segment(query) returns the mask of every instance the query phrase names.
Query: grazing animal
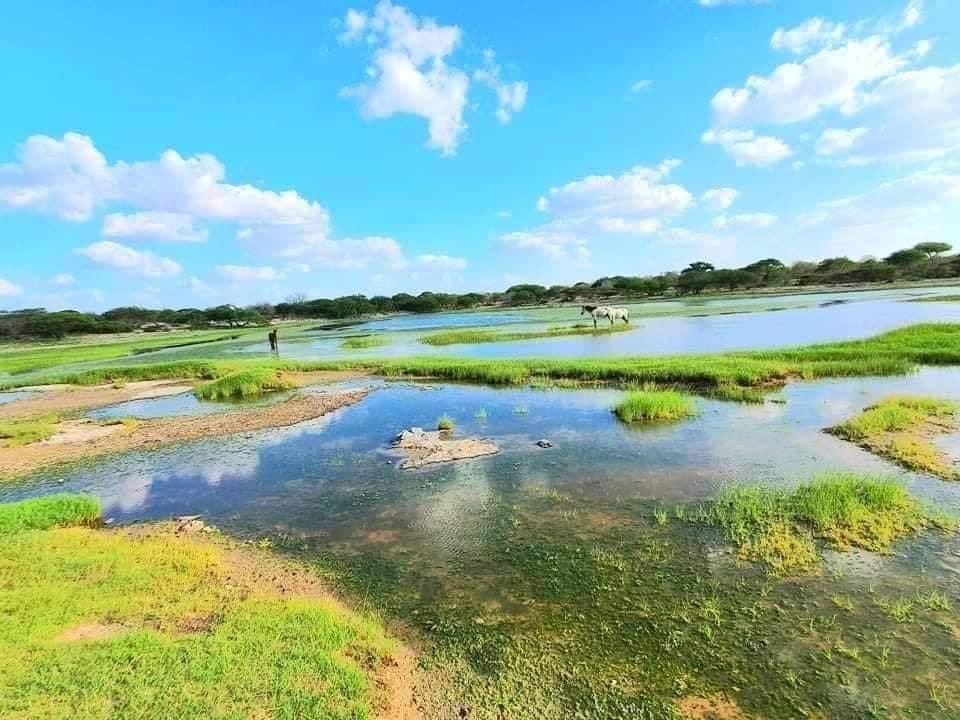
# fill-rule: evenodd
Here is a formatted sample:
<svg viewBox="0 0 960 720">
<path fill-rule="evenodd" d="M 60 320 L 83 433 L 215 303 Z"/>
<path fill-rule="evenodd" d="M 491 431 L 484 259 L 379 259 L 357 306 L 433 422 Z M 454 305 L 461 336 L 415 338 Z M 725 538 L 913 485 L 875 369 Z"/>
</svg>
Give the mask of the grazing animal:
<svg viewBox="0 0 960 720">
<path fill-rule="evenodd" d="M 612 327 L 616 320 L 623 320 L 625 324 L 629 324 L 629 311 L 625 308 L 618 308 L 607 306 L 601 306 L 583 305 L 581 308 L 581 315 L 588 314 L 592 316 L 595 328 L 597 327 L 599 318 L 608 318 Z"/>
<path fill-rule="evenodd" d="M 278 330 L 273 328 L 268 334 L 268 338 L 271 352 L 278 352 Z"/>
</svg>

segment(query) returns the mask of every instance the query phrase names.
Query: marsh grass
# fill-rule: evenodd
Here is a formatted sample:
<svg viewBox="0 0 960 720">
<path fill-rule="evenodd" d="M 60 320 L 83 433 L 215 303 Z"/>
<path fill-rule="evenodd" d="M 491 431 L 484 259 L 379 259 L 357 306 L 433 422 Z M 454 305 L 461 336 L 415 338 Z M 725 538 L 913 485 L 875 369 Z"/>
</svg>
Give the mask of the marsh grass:
<svg viewBox="0 0 960 720">
<path fill-rule="evenodd" d="M 390 344 L 390 338 L 384 335 L 365 335 L 363 336 L 349 337 L 343 340 L 338 346 L 342 349 L 350 350 L 363 349 L 367 349 L 385 346 Z"/>
<path fill-rule="evenodd" d="M 277 370 L 265 367 L 242 370 L 228 374 L 218 379 L 200 385 L 194 390 L 197 397 L 204 400 L 239 399 L 258 396 L 268 392 L 292 389 L 295 385 L 288 380 Z"/>
<path fill-rule="evenodd" d="M 860 548 L 876 552 L 887 552 L 894 541 L 929 527 L 954 528 L 954 522 L 935 515 L 924 509 L 901 484 L 889 479 L 845 473 L 835 473 L 823 476 L 792 490 L 780 490 L 760 486 L 734 487 L 723 492 L 700 518 L 708 523 L 720 527 L 738 547 L 742 558 L 762 562 L 775 574 L 788 574 L 816 567 L 819 560 L 813 540 L 820 539 L 837 549 Z"/>
<path fill-rule="evenodd" d="M 473 344 L 514 341 L 558 337 L 584 335 L 598 336 L 630 331 L 637 327 L 628 324 L 594 328 L 592 324 L 576 324 L 571 326 L 552 327 L 542 330 L 512 331 L 481 329 L 462 329 L 440 332 L 419 337 L 419 341 L 424 344 L 435 346 L 443 346 L 457 344 Z"/>
<path fill-rule="evenodd" d="M 63 496 L 0 506 L 0 604 L 4 616 L 0 636 L 0 716 L 27 718 L 226 718 L 259 717 L 372 719 L 379 696 L 365 669 L 377 667 L 396 649 L 376 620 L 357 615 L 331 601 L 283 597 L 265 587 L 249 594 L 232 581 L 227 544 L 162 533 L 136 535 L 63 525 L 89 525 L 100 511 L 91 499 Z"/>
<path fill-rule="evenodd" d="M 45 415 L 0 422 L 0 447 L 18 447 L 49 438 L 57 432 L 59 417 L 53 413 Z"/>
<path fill-rule="evenodd" d="M 44 530 L 61 526 L 91 526 L 98 523 L 101 511 L 99 503 L 94 499 L 87 496 L 78 495 L 58 494 L 11 503 L 0 504 L 0 537 L 24 530 Z"/>
<path fill-rule="evenodd" d="M 674 421 L 694 415 L 696 411 L 692 398 L 679 392 L 666 390 L 639 390 L 629 392 L 614 408 L 614 412 L 620 420 L 626 423 L 666 421 Z"/>
<path fill-rule="evenodd" d="M 956 403 L 933 397 L 899 395 L 885 398 L 856 416 L 827 430 L 832 434 L 860 445 L 870 451 L 894 461 L 907 468 L 931 473 L 946 479 L 955 479 L 958 474 L 949 458 L 929 441 L 928 437 L 954 429 L 960 408 Z"/>
<path fill-rule="evenodd" d="M 960 302 L 960 294 L 947 294 L 949 295 L 929 296 L 913 298 L 908 302 Z"/>
<path fill-rule="evenodd" d="M 437 428 L 439 431 L 448 432 L 454 430 L 456 424 L 454 419 L 445 413 L 437 420 Z"/>
</svg>

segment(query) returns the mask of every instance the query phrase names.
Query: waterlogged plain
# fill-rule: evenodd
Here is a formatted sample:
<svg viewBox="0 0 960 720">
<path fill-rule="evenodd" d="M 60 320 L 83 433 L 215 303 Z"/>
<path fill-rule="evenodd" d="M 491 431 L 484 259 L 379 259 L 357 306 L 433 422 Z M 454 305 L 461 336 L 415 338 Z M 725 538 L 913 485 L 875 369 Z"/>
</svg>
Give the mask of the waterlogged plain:
<svg viewBox="0 0 960 720">
<path fill-rule="evenodd" d="M 909 492 L 942 512 L 960 512 L 960 485 L 903 470 L 823 431 L 891 394 L 935 394 L 960 400 L 960 369 L 925 368 L 910 376 L 793 383 L 763 405 L 694 399 L 696 415 L 674 424 L 625 425 L 612 412 L 623 392 L 503 389 L 433 384 L 384 383 L 361 404 L 299 427 L 124 456 L 64 473 L 37 476 L 1 489 L 4 500 L 61 491 L 92 493 L 104 502 L 106 516 L 122 522 L 200 513 L 229 533 L 269 543 L 314 565 L 355 598 L 384 611 L 424 642 L 423 664 L 440 678 L 426 695 L 442 718 L 463 707 L 475 718 L 672 718 L 677 708 L 712 702 L 736 703 L 748 717 L 947 717 L 960 711 L 960 688 L 955 677 L 960 540 L 933 529 L 897 543 L 891 555 L 818 549 L 823 559 L 799 576 L 773 577 L 761 566 L 743 562 L 722 531 L 696 520 L 699 507 L 729 485 L 744 481 L 786 488 L 835 469 L 900 478 Z M 456 434 L 490 437 L 502 448 L 499 456 L 413 472 L 400 470 L 386 446 L 399 429 L 412 426 L 433 427 L 441 414 L 453 419 Z M 533 444 L 544 436 L 554 444 L 549 450 Z"/>
</svg>

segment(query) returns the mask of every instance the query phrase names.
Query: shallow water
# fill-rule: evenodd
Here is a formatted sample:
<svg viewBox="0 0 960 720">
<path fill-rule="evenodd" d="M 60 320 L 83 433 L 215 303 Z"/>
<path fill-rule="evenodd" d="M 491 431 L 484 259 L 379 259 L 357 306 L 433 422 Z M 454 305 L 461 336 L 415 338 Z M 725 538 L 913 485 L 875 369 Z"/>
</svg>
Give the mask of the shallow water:
<svg viewBox="0 0 960 720">
<path fill-rule="evenodd" d="M 90 411 L 86 416 L 100 420 L 129 417 L 143 419 L 185 416 L 199 416 L 235 410 L 241 407 L 254 407 L 280 402 L 289 397 L 290 393 L 274 393 L 264 397 L 239 401 L 210 401 L 198 399 L 191 390 L 180 394 L 123 402 Z"/>
<path fill-rule="evenodd" d="M 38 393 L 37 391 L 29 390 L 19 390 L 17 391 L 10 391 L 0 392 L 0 405 L 9 403 L 30 397 Z"/>
<path fill-rule="evenodd" d="M 697 399 L 699 416 L 686 422 L 643 429 L 624 427 L 610 412 L 619 391 L 502 389 L 441 384 L 385 383 L 360 404 L 300 426 L 122 456 L 0 489 L 2 500 L 61 491 L 90 492 L 103 499 L 106 515 L 116 523 L 194 513 L 240 538 L 265 538 L 322 566 L 354 594 L 396 615 L 434 641 L 438 661 L 462 669 L 462 678 L 496 676 L 509 707 L 536 704 L 544 717 L 639 717 L 637 699 L 725 691 L 765 717 L 796 717 L 821 705 L 834 717 L 869 717 L 870 702 L 913 713 L 911 717 L 941 717 L 930 692 L 956 692 L 954 640 L 948 614 L 923 607 L 913 595 L 933 589 L 960 603 L 960 540 L 931 534 L 898 545 L 896 556 L 829 553 L 821 577 L 775 582 L 736 566 L 728 545 L 712 531 L 673 518 L 665 528 L 651 523 L 652 509 L 707 498 L 726 484 L 743 480 L 787 485 L 832 468 L 891 474 L 903 478 L 913 492 L 944 510 L 960 511 L 960 485 L 902 470 L 820 430 L 895 392 L 933 393 L 960 399 L 960 369 L 928 368 L 908 377 L 847 379 L 793 384 L 761 406 Z M 502 447 L 498 456 L 414 471 L 400 471 L 387 447 L 397 431 L 410 426 L 432 427 L 442 413 L 456 418 L 458 434 L 490 436 Z M 912 602 L 910 623 L 892 619 L 890 608 L 897 602 Z M 538 678 L 533 686 L 506 682 L 517 673 Z M 541 436 L 555 443 L 550 450 L 534 446 Z M 473 693 L 476 685 L 466 681 L 456 692 Z M 899 675 L 880 670 L 888 661 Z"/>
</svg>

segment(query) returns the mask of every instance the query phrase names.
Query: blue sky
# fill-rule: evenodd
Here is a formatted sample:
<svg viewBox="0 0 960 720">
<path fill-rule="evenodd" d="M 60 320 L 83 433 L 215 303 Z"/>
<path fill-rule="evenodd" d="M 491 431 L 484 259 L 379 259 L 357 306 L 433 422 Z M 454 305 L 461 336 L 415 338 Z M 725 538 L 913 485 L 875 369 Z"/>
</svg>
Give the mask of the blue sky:
<svg viewBox="0 0 960 720">
<path fill-rule="evenodd" d="M 701 259 L 732 265 L 771 255 L 785 259 L 878 255 L 925 239 L 960 243 L 960 4 L 947 0 L 821 2 L 817 0 L 613 0 L 600 4 L 527 2 L 452 3 L 412 0 L 408 3 L 165 3 L 152 9 L 129 3 L 19 3 L 5 9 L 0 45 L 4 107 L 0 119 L 0 234 L 7 247 L 0 270 L 0 308 L 36 306 L 102 309 L 122 304 L 177 307 L 281 300 L 295 291 L 314 296 L 425 290 L 494 290 L 516 282 L 560 283 L 612 274 L 649 274 Z"/>
</svg>

